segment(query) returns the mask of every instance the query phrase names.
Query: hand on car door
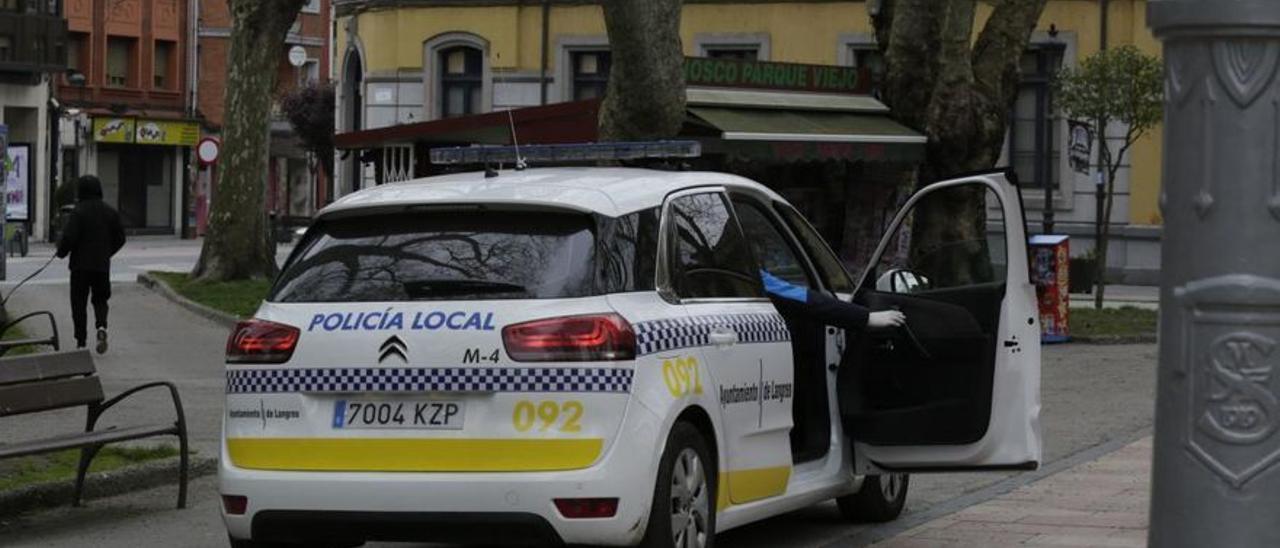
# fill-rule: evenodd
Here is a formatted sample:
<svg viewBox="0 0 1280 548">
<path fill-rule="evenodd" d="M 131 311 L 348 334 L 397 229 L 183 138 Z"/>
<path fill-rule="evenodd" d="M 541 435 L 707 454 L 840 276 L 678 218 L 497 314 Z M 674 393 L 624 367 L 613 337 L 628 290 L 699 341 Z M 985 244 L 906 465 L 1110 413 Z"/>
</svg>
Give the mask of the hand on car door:
<svg viewBox="0 0 1280 548">
<path fill-rule="evenodd" d="M 888 310 L 884 311 L 873 312 L 869 314 L 867 324 L 869 328 L 877 329 L 878 328 L 900 327 L 906 324 L 906 316 L 902 312 L 895 310 Z"/>
</svg>

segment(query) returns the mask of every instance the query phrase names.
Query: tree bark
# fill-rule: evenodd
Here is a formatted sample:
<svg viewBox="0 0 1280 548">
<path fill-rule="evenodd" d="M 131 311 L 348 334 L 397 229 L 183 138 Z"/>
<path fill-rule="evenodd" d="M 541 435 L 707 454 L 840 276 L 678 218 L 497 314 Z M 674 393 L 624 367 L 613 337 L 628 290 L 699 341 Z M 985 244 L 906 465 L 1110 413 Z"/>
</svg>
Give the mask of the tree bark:
<svg viewBox="0 0 1280 548">
<path fill-rule="evenodd" d="M 199 259 L 192 275 L 202 280 L 219 281 L 275 276 L 276 270 L 274 240 L 271 236 L 264 204 L 268 166 L 271 108 L 279 63 L 283 55 L 285 37 L 306 0 L 228 0 L 233 23 L 229 56 L 226 92 L 226 122 L 223 129 L 220 174 L 214 193 L 209 227 Z"/>
<path fill-rule="evenodd" d="M 999 3 L 971 47 L 976 5 L 974 0 L 886 0 L 873 22 L 888 65 L 883 97 L 897 120 L 929 137 L 925 159 L 917 173 L 918 188 L 961 172 L 992 168 L 1001 155 L 1008 122 L 1008 116 L 1016 97 L 1019 60 L 1047 0 L 1005 0 Z M 911 249 L 920 251 L 944 242 L 984 241 L 986 232 L 985 192 L 955 192 L 955 201 L 929 200 L 922 205 L 913 222 Z M 934 274 L 957 283 L 990 277 L 985 247 L 976 245 L 969 261 L 958 261 L 951 271 Z"/>
<path fill-rule="evenodd" d="M 1103 159 L 1103 172 L 1106 178 L 1106 185 L 1103 211 L 1100 218 L 1096 220 L 1098 237 L 1095 242 L 1097 259 L 1094 298 L 1095 310 L 1103 309 L 1107 283 L 1106 278 L 1111 225 L 1110 220 L 1113 211 L 1116 181 L 1119 169 L 1123 164 L 1125 155 L 1129 148 L 1136 139 L 1135 133 L 1130 129 L 1125 137 L 1125 143 L 1113 158 L 1106 140 L 1105 132 L 1101 137 L 1102 143 L 1100 154 Z"/>
<path fill-rule="evenodd" d="M 678 134 L 685 116 L 685 94 L 684 59 L 679 30 L 682 0 L 604 0 L 603 9 L 612 54 L 609 80 L 605 98 L 600 111 L 600 139 L 607 141 L 667 139 Z"/>
<path fill-rule="evenodd" d="M 1106 178 L 1102 202 L 1103 206 L 1096 220 L 1095 258 L 1095 275 L 1094 304 L 1096 310 L 1102 310 L 1104 302 L 1106 283 L 1105 278 L 1107 271 L 1107 260 L 1109 232 L 1110 207 L 1112 192 L 1111 178 L 1113 160 L 1106 137 L 1107 120 L 1100 127 L 1100 137 L 1099 158 L 1102 165 L 1102 175 Z"/>
</svg>

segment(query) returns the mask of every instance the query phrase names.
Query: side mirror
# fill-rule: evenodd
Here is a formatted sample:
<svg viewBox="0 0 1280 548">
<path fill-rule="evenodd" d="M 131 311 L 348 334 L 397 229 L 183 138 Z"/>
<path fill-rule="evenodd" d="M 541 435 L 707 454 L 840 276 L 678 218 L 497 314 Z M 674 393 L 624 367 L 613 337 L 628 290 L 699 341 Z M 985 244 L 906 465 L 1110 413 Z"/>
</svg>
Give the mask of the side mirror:
<svg viewBox="0 0 1280 548">
<path fill-rule="evenodd" d="M 901 294 L 912 293 L 928 289 L 931 285 L 928 277 L 913 271 L 905 269 L 891 269 L 877 279 L 876 286 L 877 291 L 889 293 L 897 293 Z"/>
</svg>

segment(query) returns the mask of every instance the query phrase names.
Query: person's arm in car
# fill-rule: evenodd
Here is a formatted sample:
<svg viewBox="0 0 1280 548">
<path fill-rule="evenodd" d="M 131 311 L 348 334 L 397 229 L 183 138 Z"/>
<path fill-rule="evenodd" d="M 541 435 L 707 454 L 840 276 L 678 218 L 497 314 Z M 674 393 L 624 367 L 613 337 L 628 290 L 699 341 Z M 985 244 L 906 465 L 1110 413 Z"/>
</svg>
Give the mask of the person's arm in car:
<svg viewBox="0 0 1280 548">
<path fill-rule="evenodd" d="M 825 324 L 848 330 L 862 330 L 868 327 L 876 328 L 898 326 L 905 322 L 905 317 L 900 311 L 886 311 L 872 312 L 867 308 L 857 304 L 838 300 L 825 294 L 792 284 L 761 269 L 760 273 L 767 294 L 777 306 L 787 308 L 820 321 Z"/>
</svg>

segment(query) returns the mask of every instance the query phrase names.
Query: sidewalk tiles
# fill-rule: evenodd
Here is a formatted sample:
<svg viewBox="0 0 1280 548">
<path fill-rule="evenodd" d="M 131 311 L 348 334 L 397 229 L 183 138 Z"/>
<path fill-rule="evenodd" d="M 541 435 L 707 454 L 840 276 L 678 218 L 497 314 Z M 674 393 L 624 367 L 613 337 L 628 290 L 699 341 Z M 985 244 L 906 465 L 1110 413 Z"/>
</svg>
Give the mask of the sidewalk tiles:
<svg viewBox="0 0 1280 548">
<path fill-rule="evenodd" d="M 1149 436 L 1096 460 L 1088 462 L 1020 488 L 994 499 L 920 525 L 874 546 L 888 548 L 905 548 L 947 546 L 972 546 L 995 547 L 1028 545 L 1039 546 L 1146 547 L 1152 442 Z"/>
</svg>

